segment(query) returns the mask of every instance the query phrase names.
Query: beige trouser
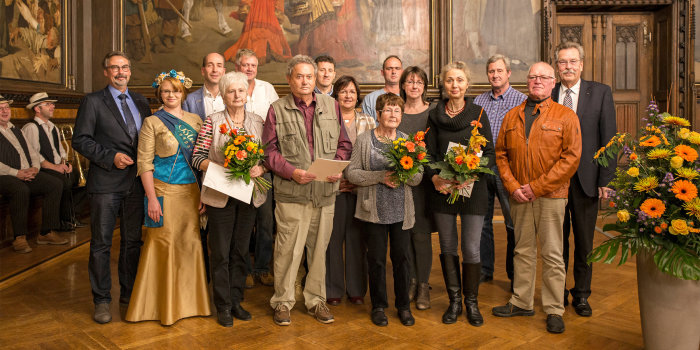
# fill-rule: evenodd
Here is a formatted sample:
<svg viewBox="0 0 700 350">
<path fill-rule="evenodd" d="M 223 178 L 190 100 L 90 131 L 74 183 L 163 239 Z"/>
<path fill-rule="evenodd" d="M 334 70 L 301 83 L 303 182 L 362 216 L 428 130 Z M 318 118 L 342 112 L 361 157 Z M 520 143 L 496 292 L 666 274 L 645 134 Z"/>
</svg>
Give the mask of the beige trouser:
<svg viewBox="0 0 700 350">
<path fill-rule="evenodd" d="M 326 288 L 325 281 L 326 269 L 325 264 L 327 248 L 332 230 L 335 203 L 315 209 L 310 202 L 303 204 L 277 202 L 275 212 L 277 227 L 274 255 L 274 284 L 275 292 L 270 301 L 271 308 L 275 308 L 280 304 L 285 305 L 291 310 L 295 304 L 294 285 L 305 246 L 307 250 L 307 261 L 309 269 L 306 279 L 304 291 L 305 306 L 309 309 L 318 303 L 326 301 Z"/>
<path fill-rule="evenodd" d="M 537 239 L 540 243 L 542 260 L 542 298 L 543 308 L 546 314 L 552 314 L 563 315 L 564 311 L 565 266 L 563 259 L 563 236 L 562 232 L 565 207 L 568 200 L 556 198 L 538 198 L 528 203 L 519 203 L 511 198 L 510 203 L 511 214 L 515 229 L 514 269 L 513 294 L 510 300 L 512 304 L 522 309 L 533 310 L 537 260 Z"/>
</svg>

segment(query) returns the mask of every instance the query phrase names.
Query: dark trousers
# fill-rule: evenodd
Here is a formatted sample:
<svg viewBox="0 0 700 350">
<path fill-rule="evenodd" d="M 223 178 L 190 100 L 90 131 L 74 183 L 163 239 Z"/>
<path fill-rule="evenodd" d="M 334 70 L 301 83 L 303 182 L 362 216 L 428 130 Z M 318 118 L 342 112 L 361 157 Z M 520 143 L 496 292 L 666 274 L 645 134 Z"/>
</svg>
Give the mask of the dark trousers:
<svg viewBox="0 0 700 350">
<path fill-rule="evenodd" d="M 506 254 L 506 272 L 509 279 L 513 280 L 513 260 L 515 244 L 514 231 L 514 225 L 510 213 L 509 195 L 503 184 L 497 169 L 498 168 L 494 168 L 495 176 L 491 175 L 487 175 L 488 193 L 488 207 L 481 233 L 480 252 L 482 266 L 481 270 L 482 274 L 489 276 L 493 276 L 494 272 L 495 254 L 493 219 L 495 203 L 495 197 L 497 196 L 500 204 L 506 228 L 507 245 Z"/>
<path fill-rule="evenodd" d="M 52 177 L 41 172 L 40 171 L 32 181 L 23 181 L 15 176 L 8 175 L 0 176 L 0 193 L 4 197 L 8 199 L 14 237 L 23 236 L 27 234 L 28 226 L 28 213 L 31 196 L 39 195 L 43 195 L 41 235 L 44 235 L 51 230 L 56 229 L 60 226 L 58 211 L 61 194 L 61 183 Z"/>
<path fill-rule="evenodd" d="M 333 220 L 333 229 L 326 253 L 326 298 L 341 298 L 345 294 L 351 297 L 364 297 L 367 290 L 367 264 L 366 255 L 367 249 L 363 235 L 363 222 L 354 217 L 357 195 L 342 191 L 336 198 L 335 205 L 335 212 Z"/>
<path fill-rule="evenodd" d="M 369 277 L 370 294 L 373 308 L 388 308 L 388 303 L 386 287 L 386 269 L 387 239 L 390 244 L 390 254 L 393 270 L 395 301 L 395 307 L 399 310 L 409 309 L 410 303 L 408 296 L 409 279 L 408 274 L 408 252 L 410 244 L 410 235 L 408 231 L 402 229 L 403 222 L 391 224 L 382 224 L 366 223 L 367 241 L 368 250 L 367 254 Z"/>
<path fill-rule="evenodd" d="M 60 209 L 59 214 L 60 220 L 68 222 L 72 221 L 72 214 L 74 211 L 74 205 L 72 199 L 72 189 L 77 180 L 76 171 L 67 174 L 63 174 L 49 169 L 41 169 L 41 172 L 44 172 L 49 175 L 58 180 L 62 183 L 62 193 L 60 203 Z"/>
<path fill-rule="evenodd" d="M 591 293 L 592 266 L 587 263 L 587 257 L 593 247 L 593 240 L 598 210 L 598 197 L 589 197 L 584 193 L 577 175 L 571 178 L 569 190 L 568 203 L 566 207 L 563 228 L 563 254 L 565 266 L 565 271 L 568 271 L 569 255 L 569 235 L 572 227 L 574 238 L 574 265 L 573 269 L 575 285 L 571 291 L 573 298 L 588 298 Z"/>
<path fill-rule="evenodd" d="M 230 197 L 225 207 L 219 208 L 207 206 L 209 233 L 209 242 L 213 288 L 214 303 L 218 311 L 230 309 L 234 303 L 240 303 L 243 299 L 243 291 L 246 275 L 245 257 L 248 253 L 249 243 L 255 219 L 255 209 L 253 205 L 244 203 Z"/>
<path fill-rule="evenodd" d="M 92 232 L 89 262 L 89 275 L 92 288 L 93 300 L 95 304 L 111 302 L 111 280 L 110 257 L 113 234 L 118 216 L 120 220 L 120 249 L 118 265 L 118 272 L 120 288 L 120 296 L 119 301 L 123 303 L 129 301 L 138 267 L 142 241 L 142 228 L 144 217 L 144 190 L 140 179 L 137 176 L 128 192 L 108 193 L 93 193 L 89 195 L 90 199 L 91 230 Z"/>
<path fill-rule="evenodd" d="M 253 250 L 255 259 L 253 264 L 251 264 L 250 254 L 246 254 L 246 272 L 251 273 L 258 274 L 270 272 L 270 263 L 272 259 L 274 243 L 273 230 L 274 221 L 273 212 L 273 205 L 272 190 L 268 191 L 266 201 L 259 207 L 255 209 L 255 240 Z"/>
</svg>

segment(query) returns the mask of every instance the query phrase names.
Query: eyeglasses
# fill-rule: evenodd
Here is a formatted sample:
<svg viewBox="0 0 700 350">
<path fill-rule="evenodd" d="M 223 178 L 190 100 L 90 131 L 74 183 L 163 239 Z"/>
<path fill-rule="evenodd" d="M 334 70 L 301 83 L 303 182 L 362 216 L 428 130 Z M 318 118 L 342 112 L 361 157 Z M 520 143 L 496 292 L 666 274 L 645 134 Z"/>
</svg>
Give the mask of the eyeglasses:
<svg viewBox="0 0 700 350">
<path fill-rule="evenodd" d="M 527 79 L 530 80 L 534 81 L 538 80 L 543 81 L 550 80 L 554 79 L 554 77 L 548 76 L 541 76 L 538 75 L 534 76 L 527 76 Z"/>
<path fill-rule="evenodd" d="M 120 66 L 116 65 L 112 65 L 105 68 L 113 72 L 116 72 L 120 70 L 120 69 L 123 71 L 130 71 L 130 65 L 126 65 Z"/>
<path fill-rule="evenodd" d="M 409 85 L 423 86 L 424 84 L 424 82 L 422 81 L 406 81 L 405 83 Z"/>
<path fill-rule="evenodd" d="M 574 59 L 570 60 L 561 60 L 557 61 L 557 64 L 561 66 L 565 66 L 569 65 L 574 66 L 578 64 L 578 63 L 582 61 L 578 59 Z"/>
<path fill-rule="evenodd" d="M 8 106 L 2 106 L 4 107 L 0 107 L 0 111 L 9 111 L 12 109 Z"/>
<path fill-rule="evenodd" d="M 51 102 L 46 102 L 39 105 L 40 106 L 55 106 L 55 103 Z"/>
</svg>

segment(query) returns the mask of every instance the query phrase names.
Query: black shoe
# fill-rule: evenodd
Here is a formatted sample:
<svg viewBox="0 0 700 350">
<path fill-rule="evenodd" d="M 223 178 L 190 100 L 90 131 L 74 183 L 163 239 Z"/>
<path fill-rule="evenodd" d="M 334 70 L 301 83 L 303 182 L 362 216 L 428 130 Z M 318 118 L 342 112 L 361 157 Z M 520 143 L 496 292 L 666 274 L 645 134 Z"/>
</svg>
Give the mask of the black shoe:
<svg viewBox="0 0 700 350">
<path fill-rule="evenodd" d="M 388 320 L 383 308 L 376 308 L 371 311 L 371 319 L 374 324 L 378 326 L 387 326 L 388 322 Z"/>
<path fill-rule="evenodd" d="M 592 310 L 586 298 L 573 298 L 572 301 L 572 305 L 574 308 L 576 313 L 580 316 L 586 317 L 590 317 L 592 314 Z"/>
<path fill-rule="evenodd" d="M 565 329 L 563 318 L 559 315 L 553 314 L 548 314 L 547 316 L 546 327 L 547 331 L 551 333 L 560 334 L 558 333 L 563 333 Z"/>
<path fill-rule="evenodd" d="M 482 273 L 480 277 L 479 283 L 481 283 L 493 281 L 493 276 L 491 275 L 487 275 Z"/>
<path fill-rule="evenodd" d="M 406 309 L 404 310 L 399 310 L 398 313 L 399 318 L 401 322 L 404 326 L 411 326 L 415 324 L 415 320 L 411 313 L 410 309 Z"/>
<path fill-rule="evenodd" d="M 484 321 L 478 306 L 478 291 L 480 283 L 485 276 L 480 273 L 481 269 L 481 263 L 463 263 L 462 268 L 463 274 L 462 278 L 464 298 L 464 303 L 468 322 L 473 326 L 478 327 L 483 325 Z"/>
<path fill-rule="evenodd" d="M 440 254 L 440 259 L 443 272 L 443 277 L 445 281 L 447 293 L 449 298 L 449 305 L 442 317 L 442 322 L 446 324 L 454 324 L 457 320 L 458 316 L 462 314 L 462 296 L 461 275 L 460 273 L 461 265 L 459 261 L 459 257 L 454 255 Z"/>
<path fill-rule="evenodd" d="M 72 223 L 75 228 L 79 228 L 86 227 L 87 225 L 81 222 L 77 219 L 75 219 Z"/>
<path fill-rule="evenodd" d="M 533 310 L 528 310 L 520 308 L 508 302 L 506 305 L 495 307 L 492 310 L 493 315 L 500 317 L 526 316 L 533 316 L 536 312 Z"/>
<path fill-rule="evenodd" d="M 230 310 L 226 309 L 227 310 L 218 311 L 217 314 L 217 320 L 219 324 L 225 327 L 232 327 L 233 325 L 233 320 L 232 315 Z"/>
<path fill-rule="evenodd" d="M 60 227 L 56 230 L 62 232 L 69 232 L 74 230 L 74 225 L 67 221 L 61 221 Z"/>
<path fill-rule="evenodd" d="M 248 311 L 241 307 L 240 303 L 234 303 L 231 309 L 231 312 L 232 316 L 238 319 L 246 321 L 250 320 L 252 317 L 250 313 Z"/>
</svg>

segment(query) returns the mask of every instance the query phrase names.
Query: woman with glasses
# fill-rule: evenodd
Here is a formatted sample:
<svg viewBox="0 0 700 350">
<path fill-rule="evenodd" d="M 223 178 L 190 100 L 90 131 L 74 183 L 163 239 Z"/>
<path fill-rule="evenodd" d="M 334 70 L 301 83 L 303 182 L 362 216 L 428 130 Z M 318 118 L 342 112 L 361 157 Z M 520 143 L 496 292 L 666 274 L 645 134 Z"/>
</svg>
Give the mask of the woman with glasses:
<svg viewBox="0 0 700 350">
<path fill-rule="evenodd" d="M 357 186 L 357 202 L 354 217 L 366 222 L 367 245 L 368 249 L 367 258 L 368 262 L 370 293 L 372 305 L 371 320 L 375 325 L 386 326 L 388 322 L 384 309 L 388 307 L 386 284 L 386 265 L 387 243 L 390 243 L 390 255 L 393 271 L 395 303 L 401 323 L 406 326 L 412 326 L 415 322 L 410 310 L 410 301 L 408 297 L 408 252 L 410 244 L 410 235 L 408 231 L 414 224 L 414 209 L 411 187 L 420 184 L 422 171 L 417 172 L 406 184 L 395 183 L 390 163 L 384 154 L 393 147 L 393 142 L 399 138 L 407 138 L 406 134 L 397 130 L 402 118 L 404 102 L 400 97 L 393 94 L 385 94 L 378 97 L 376 104 L 379 125 L 374 130 L 361 134 L 356 141 L 347 171 L 348 180 Z"/>
<path fill-rule="evenodd" d="M 433 230 L 432 218 L 426 209 L 425 202 L 425 187 L 430 185 L 430 180 L 424 177 L 421 184 L 412 188 L 415 211 L 415 224 L 411 231 L 411 246 L 409 251 L 410 275 L 409 298 L 415 301 L 416 309 L 423 310 L 430 308 L 429 281 L 430 272 L 432 267 L 432 253 L 431 234 Z M 400 79 L 400 95 L 405 101 L 403 117 L 398 129 L 409 135 L 417 132 L 426 130 L 428 115 L 435 105 L 427 102 L 426 95 L 427 74 L 424 70 L 415 66 L 405 69 Z"/>
<path fill-rule="evenodd" d="M 162 108 L 144 120 L 139 137 L 137 162 L 139 175 L 143 184 L 146 196 L 144 206 L 146 210 L 144 241 L 134 286 L 126 316 L 127 321 L 159 320 L 162 325 L 171 325 L 180 319 L 193 316 L 210 316 L 210 305 L 199 228 L 201 206 L 196 171 L 189 166 L 197 134 L 203 123 L 199 116 L 182 110 L 181 106 L 186 94 L 185 90 L 187 85 L 191 86 L 191 81 L 180 72 L 163 77 L 164 72 L 155 80 L 156 94 L 162 104 Z"/>
<path fill-rule="evenodd" d="M 326 294 L 328 305 L 338 305 L 345 293 L 352 304 L 363 304 L 367 288 L 367 278 L 366 247 L 363 237 L 363 223 L 354 217 L 357 195 L 356 186 L 349 182 L 345 174 L 340 182 L 340 191 L 336 198 L 332 232 L 326 254 Z M 371 116 L 357 111 L 358 101 L 361 91 L 353 76 L 342 76 L 334 83 L 332 95 L 338 102 L 348 136 L 354 146 L 359 135 L 366 131 L 374 129 L 376 124 Z"/>
<path fill-rule="evenodd" d="M 487 210 L 487 181 L 482 181 L 482 177 L 461 183 L 439 177 L 437 170 L 427 167 L 424 174 L 433 183 L 433 190 L 428 191 L 428 203 L 434 214 L 435 223 L 439 233 L 441 265 L 450 303 L 442 318 L 443 323 L 449 324 L 454 323 L 462 312 L 461 293 L 464 291 L 468 322 L 474 326 L 482 326 L 483 318 L 479 312 L 477 298 L 481 270 L 480 251 L 480 238 L 485 215 Z M 456 61 L 443 66 L 440 76 L 445 98 L 430 112 L 428 123 L 430 129 L 426 135 L 426 143 L 430 160 L 434 162 L 443 160 L 450 142 L 467 146 L 474 125 L 481 125 L 478 130 L 488 141 L 483 150 L 483 157 L 487 157 L 489 169 L 495 162 L 494 147 L 488 117 L 481 107 L 473 103 L 473 98 L 465 97 L 469 85 L 470 73 L 465 63 L 460 61 Z M 452 205 L 447 202 L 450 193 L 454 188 L 463 189 L 473 185 L 470 197 L 460 196 Z M 460 264 L 458 252 L 458 244 L 457 219 L 459 215 L 461 229 L 462 277 L 460 281 Z"/>
</svg>

